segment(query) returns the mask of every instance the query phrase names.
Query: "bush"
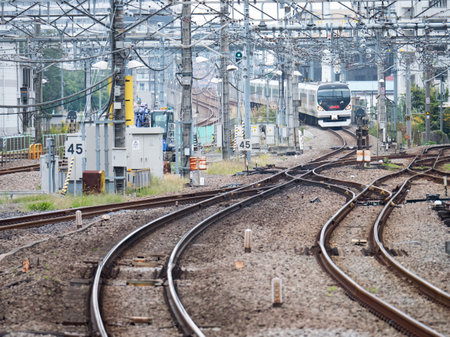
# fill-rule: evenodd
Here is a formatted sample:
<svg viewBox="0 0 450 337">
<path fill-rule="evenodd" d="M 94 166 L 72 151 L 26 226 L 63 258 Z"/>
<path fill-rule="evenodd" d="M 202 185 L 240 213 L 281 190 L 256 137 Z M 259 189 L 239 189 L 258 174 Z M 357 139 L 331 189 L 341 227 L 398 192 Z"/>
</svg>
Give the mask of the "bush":
<svg viewBox="0 0 450 337">
<path fill-rule="evenodd" d="M 150 185 L 147 187 L 142 188 L 136 191 L 136 196 L 141 197 L 145 196 L 158 195 L 174 192 L 178 192 L 183 190 L 184 186 L 188 183 L 188 179 L 182 178 L 175 175 L 169 174 L 165 174 L 162 180 L 154 177 L 152 177 Z"/>
<path fill-rule="evenodd" d="M 55 208 L 52 202 L 46 201 L 39 201 L 41 202 L 32 203 L 27 205 L 27 209 L 30 211 L 43 211 L 54 210 Z"/>
</svg>

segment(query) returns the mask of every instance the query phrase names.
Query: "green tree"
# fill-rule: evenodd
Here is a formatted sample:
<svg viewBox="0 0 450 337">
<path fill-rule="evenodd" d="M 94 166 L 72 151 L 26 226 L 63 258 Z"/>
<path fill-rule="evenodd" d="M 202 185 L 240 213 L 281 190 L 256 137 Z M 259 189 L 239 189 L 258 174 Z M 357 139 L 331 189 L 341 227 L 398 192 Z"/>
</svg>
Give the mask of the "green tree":
<svg viewBox="0 0 450 337">
<path fill-rule="evenodd" d="M 63 96 L 69 96 L 84 89 L 84 70 L 61 70 L 63 63 L 55 63 L 48 67 L 44 72 L 44 76 L 47 80 L 43 89 L 43 102 L 59 99 L 61 98 L 61 75 L 63 75 Z M 85 100 L 85 94 L 80 95 L 72 98 L 65 102 L 64 105 L 65 110 L 71 110 L 80 111 L 84 110 Z M 60 59 L 63 55 L 62 49 L 57 46 L 51 46 L 43 50 L 43 55 L 45 59 Z M 59 109 L 59 104 L 55 103 L 43 110 L 46 114 L 51 114 Z"/>
<path fill-rule="evenodd" d="M 420 133 L 425 131 L 425 88 L 420 88 L 415 85 L 411 85 L 411 102 L 412 122 L 412 126 L 415 140 L 421 139 L 419 138 Z M 440 96 L 436 93 L 437 89 L 432 87 L 430 91 L 430 127 L 431 131 L 439 131 L 440 127 Z M 443 108 L 443 132 L 450 137 L 450 108 Z M 402 119 L 405 120 L 406 110 L 405 97 L 403 96 L 400 100 L 399 107 L 403 117 Z M 443 96 L 443 100 L 446 101 L 448 97 L 448 90 Z M 400 129 L 403 129 L 404 125 L 400 125 Z"/>
<path fill-rule="evenodd" d="M 84 89 L 85 88 L 84 81 L 84 70 L 74 70 L 72 71 L 64 71 L 64 95 L 66 96 L 71 95 Z M 85 94 L 82 94 L 68 100 L 65 105 L 65 110 L 83 111 L 85 104 L 86 100 L 85 98 Z"/>
<path fill-rule="evenodd" d="M 43 101 L 45 102 L 55 100 L 61 97 L 60 89 L 61 79 L 61 71 L 56 62 L 44 70 L 44 77 L 48 80 L 43 87 Z M 61 48 L 51 46 L 43 49 L 43 55 L 44 59 L 57 59 L 61 58 L 63 54 Z M 53 105 L 44 109 L 44 113 L 50 114 L 58 109 Z"/>
<path fill-rule="evenodd" d="M 266 123 L 267 121 L 267 107 L 264 105 L 256 109 L 252 109 L 251 119 L 251 123 Z M 275 123 L 276 121 L 276 112 L 277 110 L 275 108 L 269 107 L 269 122 L 271 123 Z"/>
</svg>

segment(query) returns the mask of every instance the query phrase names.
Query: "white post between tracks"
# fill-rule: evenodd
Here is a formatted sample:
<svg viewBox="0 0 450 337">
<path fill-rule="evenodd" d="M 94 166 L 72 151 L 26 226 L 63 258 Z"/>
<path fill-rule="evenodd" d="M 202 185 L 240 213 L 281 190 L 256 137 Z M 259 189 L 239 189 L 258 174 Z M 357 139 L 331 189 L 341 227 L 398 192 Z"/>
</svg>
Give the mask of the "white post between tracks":
<svg viewBox="0 0 450 337">
<path fill-rule="evenodd" d="M 282 280 L 279 278 L 276 277 L 272 279 L 272 306 L 274 307 L 278 307 L 282 305 Z"/>
<path fill-rule="evenodd" d="M 244 241 L 244 250 L 246 253 L 250 253 L 251 252 L 252 240 L 252 231 L 251 229 L 247 229 L 245 230 Z"/>
<path fill-rule="evenodd" d="M 82 226 L 82 214 L 81 210 L 77 210 L 76 213 L 76 226 L 77 228 L 81 228 Z"/>
</svg>

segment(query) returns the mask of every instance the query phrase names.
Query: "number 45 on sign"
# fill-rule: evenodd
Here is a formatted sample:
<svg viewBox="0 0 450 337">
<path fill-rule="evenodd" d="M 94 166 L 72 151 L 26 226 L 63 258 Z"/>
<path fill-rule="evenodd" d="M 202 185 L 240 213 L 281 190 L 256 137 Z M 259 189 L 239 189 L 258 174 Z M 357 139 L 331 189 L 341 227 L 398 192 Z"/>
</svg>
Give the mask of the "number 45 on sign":
<svg viewBox="0 0 450 337">
<path fill-rule="evenodd" d="M 241 139 L 238 144 L 238 147 L 240 151 L 251 151 L 252 149 L 252 145 L 250 139 Z"/>
</svg>

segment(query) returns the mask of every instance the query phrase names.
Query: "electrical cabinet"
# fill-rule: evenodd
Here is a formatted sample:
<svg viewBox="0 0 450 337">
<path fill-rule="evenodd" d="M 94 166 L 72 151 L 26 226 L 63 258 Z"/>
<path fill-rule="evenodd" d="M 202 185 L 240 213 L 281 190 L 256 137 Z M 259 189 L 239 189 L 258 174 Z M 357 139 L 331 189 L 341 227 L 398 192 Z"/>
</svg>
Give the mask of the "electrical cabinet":
<svg viewBox="0 0 450 337">
<path fill-rule="evenodd" d="M 163 177 L 163 168 L 164 164 L 163 159 L 163 129 L 158 127 L 153 128 L 145 127 L 140 128 L 134 127 L 129 127 L 127 130 L 127 164 L 128 169 L 136 170 L 141 169 L 146 169 L 150 168 L 151 175 L 161 178 Z"/>
</svg>

